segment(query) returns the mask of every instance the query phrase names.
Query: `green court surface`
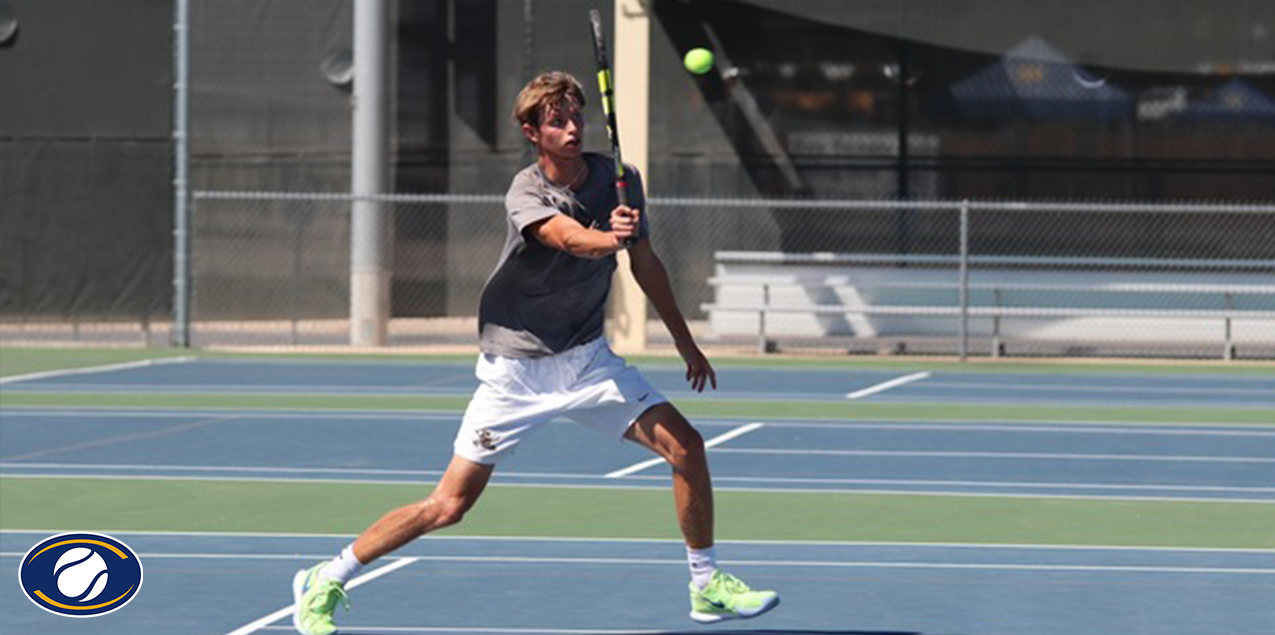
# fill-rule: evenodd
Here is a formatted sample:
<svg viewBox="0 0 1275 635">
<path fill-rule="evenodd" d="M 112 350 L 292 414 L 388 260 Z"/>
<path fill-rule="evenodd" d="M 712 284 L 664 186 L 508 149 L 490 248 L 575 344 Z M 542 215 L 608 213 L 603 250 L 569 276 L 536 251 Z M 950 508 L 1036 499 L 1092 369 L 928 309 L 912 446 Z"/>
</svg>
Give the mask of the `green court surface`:
<svg viewBox="0 0 1275 635">
<path fill-rule="evenodd" d="M 998 544 L 1044 544 L 1275 549 L 1275 504 L 1245 501 L 1106 499 L 1069 496 L 726 490 L 716 494 L 722 539 L 747 540 L 865 542 L 881 541 Z M 52 529 L 70 527 L 121 530 L 349 534 L 360 531 L 387 509 L 421 499 L 429 490 L 425 484 L 177 478 L 118 475 L 97 478 L 83 474 L 38 475 L 9 473 L 0 478 L 0 529 Z M 742 399 L 696 399 L 680 404 L 693 417 L 895 421 L 1105 423 L 1130 427 L 1187 425 L 1246 427 L 1275 426 L 1271 410 L 1262 408 L 1125 406 L 1071 406 L 1055 403 L 1042 404 L 770 401 Z M 463 525 L 450 531 L 462 535 L 640 538 L 676 538 L 671 499 L 666 487 L 631 487 L 506 485 L 497 483 Z M 425 411 L 460 413 L 469 397 L 442 395 L 227 394 L 116 392 L 24 392 L 20 382 L 4 385 L 0 406 L 11 408 L 92 408 L 380 411 Z M 94 367 L 190 354 L 179 350 L 89 350 L 0 348 L 0 374 L 10 377 L 56 370 Z M 908 362 L 907 368 L 1031 370 L 1064 373 L 1126 372 L 1270 374 L 1272 367 L 1187 364 L 1097 366 L 1092 364 L 974 364 Z M 895 362 L 808 360 L 779 362 L 817 368 L 867 367 L 894 371 Z M 426 358 L 290 356 L 315 362 L 372 360 L 421 363 Z M 336 518 L 326 512 L 331 501 L 341 501 L 344 512 Z M 451 363 L 462 358 L 427 358 Z M 769 359 L 737 362 L 758 365 Z"/>
<path fill-rule="evenodd" d="M 966 363 L 950 360 L 917 359 L 904 357 L 792 357 L 776 355 L 761 357 L 711 357 L 715 367 L 807 368 L 811 369 L 944 370 L 976 373 L 981 372 L 1079 373 L 1090 374 L 1130 373 L 1151 374 L 1214 374 L 1275 375 L 1275 363 L 1263 362 L 1179 361 L 1116 361 L 1005 359 L 973 358 Z M 417 354 L 368 354 L 294 353 L 288 354 L 172 349 L 104 348 L 37 348 L 0 346 L 0 377 L 53 370 L 195 355 L 202 357 L 252 357 L 274 359 L 353 362 L 363 361 L 394 362 L 473 363 L 474 354 L 421 355 Z M 629 360 L 641 366 L 681 363 L 675 356 L 632 356 Z"/>
<path fill-rule="evenodd" d="M 1219 502 L 1128 501 L 794 492 L 724 492 L 716 494 L 722 540 L 914 542 L 992 544 L 1149 546 L 1160 547 L 1275 548 L 1275 504 Z M 86 525 L 98 530 L 128 530 L 332 534 L 356 534 L 386 510 L 421 499 L 428 491 L 428 486 L 395 484 L 236 482 L 66 478 L 7 478 L 0 480 L 0 513 L 5 528 L 54 528 Z M 450 533 L 457 535 L 502 535 L 552 537 L 667 539 L 678 537 L 668 489 L 492 486 L 478 507 Z M 334 500 L 343 507 L 339 517 L 329 513 Z"/>
<path fill-rule="evenodd" d="M 680 409 L 689 416 L 775 418 L 916 420 L 939 421 L 1021 421 L 1025 419 L 1073 422 L 1102 422 L 1162 424 L 1185 423 L 1196 425 L 1274 425 L 1269 411 L 1250 409 L 1161 407 L 1120 407 L 1001 405 L 931 403 L 927 404 L 794 402 L 771 402 L 747 400 L 703 400 L 678 404 Z M 39 394 L 7 391 L 1 398 L 4 406 L 238 409 L 394 410 L 460 412 L 468 402 L 468 397 L 432 396 L 260 395 L 64 394 Z"/>
</svg>

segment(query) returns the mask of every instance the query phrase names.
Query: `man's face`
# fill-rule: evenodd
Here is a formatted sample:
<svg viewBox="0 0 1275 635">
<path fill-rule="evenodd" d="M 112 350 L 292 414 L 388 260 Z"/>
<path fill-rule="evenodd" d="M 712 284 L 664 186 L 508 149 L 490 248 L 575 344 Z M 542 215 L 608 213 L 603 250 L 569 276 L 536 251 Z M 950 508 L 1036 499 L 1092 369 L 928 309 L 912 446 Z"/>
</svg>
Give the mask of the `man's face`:
<svg viewBox="0 0 1275 635">
<path fill-rule="evenodd" d="M 582 138 L 584 130 L 584 117 L 578 104 L 570 99 L 565 99 L 556 105 L 547 107 L 542 111 L 539 126 L 535 128 L 529 125 L 523 125 L 524 133 L 531 142 L 537 145 L 539 150 L 553 157 L 564 159 L 578 157 L 582 151 Z"/>
</svg>

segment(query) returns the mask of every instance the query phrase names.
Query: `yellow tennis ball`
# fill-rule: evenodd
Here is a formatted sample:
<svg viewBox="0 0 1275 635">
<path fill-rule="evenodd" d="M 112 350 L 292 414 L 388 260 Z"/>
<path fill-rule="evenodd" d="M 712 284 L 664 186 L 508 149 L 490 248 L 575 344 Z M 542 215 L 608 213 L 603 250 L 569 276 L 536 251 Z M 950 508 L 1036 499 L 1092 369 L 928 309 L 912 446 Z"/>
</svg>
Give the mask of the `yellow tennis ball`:
<svg viewBox="0 0 1275 635">
<path fill-rule="evenodd" d="M 699 75 L 706 73 L 712 68 L 714 61 L 714 57 L 711 51 L 704 48 L 694 48 L 687 52 L 684 57 L 684 67 L 690 72 Z"/>
</svg>

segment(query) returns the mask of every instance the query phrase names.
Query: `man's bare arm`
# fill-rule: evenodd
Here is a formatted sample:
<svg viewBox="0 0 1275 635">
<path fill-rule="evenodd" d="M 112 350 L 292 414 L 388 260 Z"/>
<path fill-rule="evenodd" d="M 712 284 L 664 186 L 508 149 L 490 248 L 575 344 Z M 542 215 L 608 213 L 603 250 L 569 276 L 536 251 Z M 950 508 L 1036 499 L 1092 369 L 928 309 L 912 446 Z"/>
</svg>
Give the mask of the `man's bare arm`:
<svg viewBox="0 0 1275 635">
<path fill-rule="evenodd" d="M 600 258 L 625 249 L 624 240 L 637 234 L 637 211 L 626 208 L 618 208 L 612 212 L 611 223 L 613 228 L 609 231 L 586 228 L 573 218 L 564 214 L 559 214 L 530 225 L 529 230 L 536 239 L 547 246 L 583 258 Z"/>
<path fill-rule="evenodd" d="M 631 269 L 635 279 L 660 316 L 673 338 L 677 349 L 687 364 L 686 379 L 690 381 L 694 390 L 701 391 L 709 384 L 716 390 L 715 371 L 695 342 L 677 303 L 665 267 L 648 240 L 640 240 L 629 249 Z"/>
</svg>

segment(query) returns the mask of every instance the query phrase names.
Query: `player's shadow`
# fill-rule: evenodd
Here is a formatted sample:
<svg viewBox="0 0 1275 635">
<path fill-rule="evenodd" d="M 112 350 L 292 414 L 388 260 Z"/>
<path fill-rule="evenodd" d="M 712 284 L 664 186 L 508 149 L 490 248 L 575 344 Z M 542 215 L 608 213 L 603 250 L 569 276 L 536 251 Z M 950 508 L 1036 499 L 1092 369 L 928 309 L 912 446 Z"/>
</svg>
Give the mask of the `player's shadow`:
<svg viewBox="0 0 1275 635">
<path fill-rule="evenodd" d="M 662 631 L 657 635 L 925 635 L 916 631 L 880 631 L 846 630 L 804 629 L 774 629 L 746 630 L 734 629 L 728 630 Z M 352 630 L 342 632 L 348 632 L 352 635 L 399 635 L 388 633 L 379 633 L 375 631 Z M 653 631 L 635 631 L 630 635 L 653 635 Z M 613 631 L 607 635 L 629 635 L 621 631 Z"/>
<path fill-rule="evenodd" d="M 734 630 L 688 631 L 664 632 L 659 635 L 705 635 L 709 633 L 713 635 L 924 635 L 923 633 L 912 631 L 875 631 L 853 630 L 794 629 L 774 629 L 748 630 L 732 629 Z"/>
<path fill-rule="evenodd" d="M 803 629 L 769 629 L 753 630 L 731 629 L 729 630 L 712 630 L 663 632 L 659 635 L 705 635 L 709 633 L 713 635 L 924 635 L 923 633 L 912 631 L 881 631 L 847 630 Z"/>
</svg>

